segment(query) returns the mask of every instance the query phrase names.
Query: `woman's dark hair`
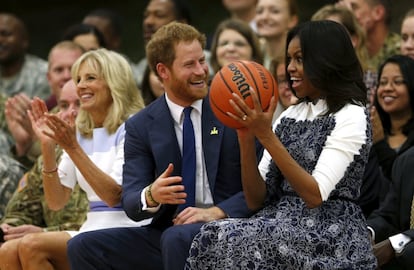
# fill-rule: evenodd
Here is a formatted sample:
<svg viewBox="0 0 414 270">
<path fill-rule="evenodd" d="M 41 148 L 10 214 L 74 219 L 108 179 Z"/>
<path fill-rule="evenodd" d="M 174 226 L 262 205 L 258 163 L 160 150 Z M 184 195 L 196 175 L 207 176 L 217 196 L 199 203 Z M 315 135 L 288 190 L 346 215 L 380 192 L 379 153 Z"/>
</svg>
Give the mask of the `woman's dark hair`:
<svg viewBox="0 0 414 270">
<path fill-rule="evenodd" d="M 344 26 L 336 22 L 324 20 L 322 21 L 309 21 L 298 25 L 290 30 L 287 37 L 286 52 L 291 41 L 295 37 L 299 38 L 303 61 L 304 72 L 312 85 L 321 91 L 321 96 L 325 98 L 328 106 L 328 110 L 327 114 L 337 112 L 344 106 L 349 103 L 365 105 L 367 100 L 367 90 L 363 81 L 363 72 L 348 33 Z M 295 93 L 292 87 L 292 83 L 289 72 L 286 71 L 288 82 L 291 89 Z M 286 70 L 288 67 L 290 59 L 286 56 Z"/>
<path fill-rule="evenodd" d="M 69 27 L 64 33 L 62 37 L 62 40 L 72 40 L 76 37 L 80 35 L 89 34 L 93 34 L 97 39 L 100 46 L 100 47 L 105 48 L 106 44 L 105 39 L 103 35 L 95 26 L 87 24 L 81 23 L 80 24 L 76 24 Z"/>
<path fill-rule="evenodd" d="M 142 96 L 144 100 L 144 102 L 146 106 L 148 105 L 157 98 L 151 88 L 150 80 L 150 76 L 151 70 L 149 66 L 148 65 L 145 69 L 142 82 L 141 89 Z"/>
<path fill-rule="evenodd" d="M 111 30 L 113 35 L 117 37 L 121 37 L 122 35 L 122 30 L 123 18 L 117 13 L 114 10 L 106 8 L 97 8 L 99 9 L 95 9 L 88 13 L 85 17 L 89 17 L 90 16 L 103 18 L 109 21 L 110 23 Z"/>
<path fill-rule="evenodd" d="M 412 116 L 402 128 L 403 134 L 407 135 L 410 131 L 414 129 L 414 60 L 407 56 L 399 55 L 395 55 L 388 58 L 383 62 L 379 68 L 378 73 L 378 81 L 377 86 L 379 84 L 383 70 L 386 64 L 392 63 L 398 65 L 401 71 L 402 76 L 405 84 L 407 88 L 410 101 L 411 112 Z M 375 94 L 374 100 L 374 104 L 377 111 L 380 117 L 383 127 L 385 133 L 391 136 L 391 120 L 389 114 L 383 110 L 383 108 L 379 105 L 377 96 Z"/>
</svg>

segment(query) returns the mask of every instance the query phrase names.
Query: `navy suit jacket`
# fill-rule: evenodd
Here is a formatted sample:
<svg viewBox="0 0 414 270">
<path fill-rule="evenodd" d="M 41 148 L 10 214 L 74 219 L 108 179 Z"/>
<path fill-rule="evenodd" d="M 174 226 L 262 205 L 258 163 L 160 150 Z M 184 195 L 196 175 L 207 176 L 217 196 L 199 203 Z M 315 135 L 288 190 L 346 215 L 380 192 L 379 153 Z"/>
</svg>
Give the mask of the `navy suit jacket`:
<svg viewBox="0 0 414 270">
<path fill-rule="evenodd" d="M 380 205 L 379 209 L 374 211 L 369 217 L 367 221 L 369 226 L 370 226 L 375 230 L 376 242 L 382 241 L 393 235 L 400 233 L 403 233 L 408 235 L 414 239 L 414 230 L 410 230 L 410 225 L 411 207 L 414 191 L 414 147 L 412 147 L 395 160 L 392 172 L 392 183 L 384 201 Z"/>
<path fill-rule="evenodd" d="M 172 220 L 178 205 L 162 205 L 157 214 L 142 210 L 141 195 L 142 190 L 155 180 L 167 167 L 170 162 L 175 166 L 172 175 L 181 175 L 182 158 L 177 140 L 172 117 L 164 96 L 156 100 L 147 107 L 126 121 L 125 152 L 125 162 L 123 172 L 122 206 L 130 218 L 137 221 L 153 216 L 152 226 L 160 229 L 164 229 L 172 225 Z M 203 99 L 202 114 L 202 142 L 207 174 L 211 191 L 215 205 L 220 208 L 230 217 L 246 217 L 252 214 L 246 204 L 242 190 L 238 139 L 235 131 L 226 127 L 218 121 L 211 110 L 208 97 Z M 259 156 L 262 149 L 258 149 Z"/>
<path fill-rule="evenodd" d="M 395 159 L 392 171 L 392 183 L 384 201 L 381 204 L 379 209 L 374 211 L 369 217 L 367 221 L 368 225 L 374 229 L 375 233 L 375 239 L 377 243 L 386 239 L 389 237 L 402 232 L 413 240 L 408 244 L 400 255 L 396 257 L 397 265 L 392 265 L 391 269 L 412 269 L 414 262 L 414 229 L 410 229 L 411 208 L 414 191 L 414 147 L 410 147 L 409 149 Z M 381 269 L 388 269 L 386 266 Z"/>
</svg>

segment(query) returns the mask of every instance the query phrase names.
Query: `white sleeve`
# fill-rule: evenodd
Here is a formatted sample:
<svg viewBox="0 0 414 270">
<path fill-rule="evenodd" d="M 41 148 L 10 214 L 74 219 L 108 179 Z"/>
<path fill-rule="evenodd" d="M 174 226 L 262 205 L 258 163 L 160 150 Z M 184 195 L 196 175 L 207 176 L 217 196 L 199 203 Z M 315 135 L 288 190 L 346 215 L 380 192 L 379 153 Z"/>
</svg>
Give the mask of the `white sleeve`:
<svg viewBox="0 0 414 270">
<path fill-rule="evenodd" d="M 325 201 L 338 182 L 342 179 L 348 167 L 353 160 L 354 162 L 354 156 L 359 155 L 362 147 L 366 142 L 367 117 L 364 112 L 364 108 L 354 105 L 348 105 L 334 115 L 336 123 L 335 127 L 331 133 L 327 138 L 325 145 L 322 151 L 312 175 L 314 177 L 318 184 L 322 199 Z"/>
<path fill-rule="evenodd" d="M 262 156 L 261 160 L 260 160 L 258 168 L 261 176 L 262 176 L 263 180 L 266 180 L 266 175 L 269 169 L 269 166 L 270 162 L 274 162 L 272 160 L 272 158 L 268 151 L 265 149 Z"/>
<path fill-rule="evenodd" d="M 155 207 L 149 207 L 146 202 L 145 196 L 146 190 L 147 192 L 148 187 L 147 187 L 143 189 L 141 193 L 141 201 L 143 208 L 142 206 L 142 210 L 145 210 L 151 213 L 155 213 L 161 208 L 161 204 L 157 204 L 159 205 Z"/>
<path fill-rule="evenodd" d="M 58 167 L 58 172 L 61 184 L 73 190 L 77 182 L 76 171 L 75 165 L 69 156 L 64 150 L 62 154 L 61 160 Z"/>
<path fill-rule="evenodd" d="M 119 131 L 119 132 L 115 147 L 116 156 L 111 170 L 109 174 L 116 182 L 117 184 L 122 185 L 122 179 L 124 159 L 124 151 L 125 133 L 125 129 L 123 129 Z"/>
<path fill-rule="evenodd" d="M 395 235 L 388 238 L 389 239 L 392 246 L 396 253 L 401 253 L 404 249 L 406 245 L 412 241 L 412 239 L 408 236 L 401 233 L 396 235 Z"/>
</svg>

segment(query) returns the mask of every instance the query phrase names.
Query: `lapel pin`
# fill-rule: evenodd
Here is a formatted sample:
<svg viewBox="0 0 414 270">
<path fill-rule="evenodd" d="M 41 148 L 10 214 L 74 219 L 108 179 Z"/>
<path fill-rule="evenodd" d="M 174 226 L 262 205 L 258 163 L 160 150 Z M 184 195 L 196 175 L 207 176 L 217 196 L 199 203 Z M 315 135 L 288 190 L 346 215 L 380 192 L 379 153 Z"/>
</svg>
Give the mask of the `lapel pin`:
<svg viewBox="0 0 414 270">
<path fill-rule="evenodd" d="M 212 127 L 214 128 L 210 131 L 210 135 L 218 135 L 218 131 L 216 127 Z"/>
</svg>

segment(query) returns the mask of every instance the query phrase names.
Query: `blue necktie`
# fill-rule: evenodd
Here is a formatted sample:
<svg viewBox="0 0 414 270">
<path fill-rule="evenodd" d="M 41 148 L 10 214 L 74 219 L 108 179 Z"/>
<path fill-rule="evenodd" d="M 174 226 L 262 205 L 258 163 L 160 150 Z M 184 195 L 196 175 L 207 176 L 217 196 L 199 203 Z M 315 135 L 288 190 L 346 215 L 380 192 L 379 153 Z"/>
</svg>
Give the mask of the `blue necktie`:
<svg viewBox="0 0 414 270">
<path fill-rule="evenodd" d="M 185 188 L 185 192 L 187 193 L 186 203 L 178 206 L 178 212 L 190 206 L 195 206 L 195 191 L 196 163 L 195 142 L 195 138 L 193 126 L 190 116 L 193 107 L 186 107 L 184 110 L 183 133 L 183 146 L 182 169 L 182 174 L 183 184 Z"/>
</svg>

